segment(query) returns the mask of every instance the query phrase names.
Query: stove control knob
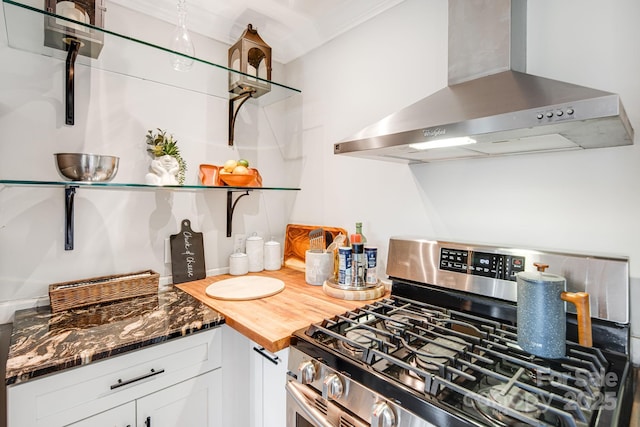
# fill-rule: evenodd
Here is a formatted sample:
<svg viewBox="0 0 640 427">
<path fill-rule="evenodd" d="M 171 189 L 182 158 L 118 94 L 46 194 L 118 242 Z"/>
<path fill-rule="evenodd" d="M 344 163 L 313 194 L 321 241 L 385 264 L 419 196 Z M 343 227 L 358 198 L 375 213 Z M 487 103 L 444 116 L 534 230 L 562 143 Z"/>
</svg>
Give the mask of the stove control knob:
<svg viewBox="0 0 640 427">
<path fill-rule="evenodd" d="M 396 418 L 394 413 L 392 409 L 387 402 L 381 401 L 373 406 L 371 421 L 371 427 L 397 427 Z"/>
<path fill-rule="evenodd" d="M 298 371 L 299 371 L 298 375 L 298 379 L 301 384 L 309 384 L 315 381 L 317 372 L 315 363 L 310 360 L 302 362 L 299 366 Z"/>
<path fill-rule="evenodd" d="M 341 397 L 344 389 L 343 384 L 341 380 L 337 374 L 330 374 L 324 378 L 322 390 L 322 397 L 327 400 L 332 399 L 337 399 Z"/>
</svg>

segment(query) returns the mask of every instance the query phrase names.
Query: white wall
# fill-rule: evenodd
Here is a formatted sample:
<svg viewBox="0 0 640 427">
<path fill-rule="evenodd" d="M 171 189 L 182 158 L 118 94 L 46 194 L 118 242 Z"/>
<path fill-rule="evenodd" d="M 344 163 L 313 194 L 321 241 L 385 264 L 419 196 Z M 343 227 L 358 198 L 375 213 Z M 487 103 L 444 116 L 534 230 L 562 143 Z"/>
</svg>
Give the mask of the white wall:
<svg viewBox="0 0 640 427">
<path fill-rule="evenodd" d="M 410 166 L 333 155 L 333 145 L 379 119 L 445 86 L 447 67 L 447 1 L 408 0 L 393 9 L 325 45 L 288 66 L 288 74 L 304 91 L 303 134 L 306 166 L 303 174 L 304 190 L 297 198 L 291 221 L 308 221 L 352 228 L 355 221 L 362 220 L 366 237 L 381 247 L 384 260 L 389 236 L 408 234 L 443 239 L 596 254 L 622 255 L 630 258 L 632 297 L 632 327 L 635 364 L 640 362 L 640 312 L 633 306 L 640 292 L 640 146 L 487 159 L 463 160 Z M 528 63 L 530 73 L 620 93 L 635 130 L 640 133 L 640 55 L 640 3 L 634 0 L 609 1 L 528 1 Z"/>
<path fill-rule="evenodd" d="M 0 16 L 0 179 L 60 181 L 52 154 L 58 152 L 90 152 L 120 156 L 120 168 L 113 183 L 143 183 L 150 161 L 146 151 L 145 136 L 148 129 L 164 128 L 176 137 L 188 166 L 186 184 L 198 184 L 198 164 L 223 164 L 226 159 L 246 158 L 262 172 L 264 186 L 298 186 L 297 175 L 287 177 L 281 170 L 298 159 L 287 159 L 289 145 L 279 120 L 280 103 L 265 110 L 247 103 L 239 115 L 235 148 L 227 146 L 227 100 L 94 68 L 76 66 L 76 87 L 75 126 L 64 125 L 64 62 L 8 47 L 4 16 Z M 192 192 L 78 189 L 75 199 L 75 250 L 64 251 L 64 189 L 52 188 L 2 186 L 0 190 L 0 323 L 10 322 L 14 308 L 46 303 L 49 283 L 153 269 L 165 277 L 171 275 L 171 265 L 164 262 L 164 240 L 177 233 L 182 219 L 190 218 L 193 230 L 204 232 L 206 266 L 210 273 L 225 270 L 232 248 L 232 239 L 226 237 L 226 191 Z M 238 203 L 233 223 L 235 233 L 257 232 L 266 238 L 273 236 L 282 242 L 287 218 L 293 195 L 266 191 L 253 193 Z M 107 18 L 109 28 L 164 46 L 168 46 L 173 27 L 111 4 Z M 126 69 L 154 67 L 149 48 L 136 55 L 110 47 L 107 40 L 101 57 L 124 62 Z M 228 46 L 194 35 L 197 55 L 217 63 L 226 64 Z M 172 74 L 169 57 L 158 66 L 161 73 Z M 215 74 L 207 68 L 204 84 L 215 84 Z M 274 75 L 284 81 L 283 67 L 274 63 Z M 226 85 L 226 73 L 221 73 L 222 84 Z M 186 78 L 196 78 L 195 69 Z"/>
</svg>

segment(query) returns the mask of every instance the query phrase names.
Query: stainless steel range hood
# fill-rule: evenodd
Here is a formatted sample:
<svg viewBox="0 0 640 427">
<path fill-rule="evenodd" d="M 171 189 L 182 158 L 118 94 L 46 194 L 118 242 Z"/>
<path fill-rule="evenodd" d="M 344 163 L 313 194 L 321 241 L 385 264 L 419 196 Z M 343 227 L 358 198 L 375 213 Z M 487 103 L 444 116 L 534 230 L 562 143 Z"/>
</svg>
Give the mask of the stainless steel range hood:
<svg viewBox="0 0 640 427">
<path fill-rule="evenodd" d="M 334 146 L 334 153 L 409 163 L 563 150 L 597 148 L 633 144 L 634 133 L 618 95 L 612 93 L 536 76 L 526 73 L 526 0 L 487 0 L 481 1 L 449 0 L 449 86 L 363 130 L 357 134 Z M 472 137 L 477 143 L 463 146 L 429 149 L 417 149 L 414 144 L 458 137 Z"/>
</svg>

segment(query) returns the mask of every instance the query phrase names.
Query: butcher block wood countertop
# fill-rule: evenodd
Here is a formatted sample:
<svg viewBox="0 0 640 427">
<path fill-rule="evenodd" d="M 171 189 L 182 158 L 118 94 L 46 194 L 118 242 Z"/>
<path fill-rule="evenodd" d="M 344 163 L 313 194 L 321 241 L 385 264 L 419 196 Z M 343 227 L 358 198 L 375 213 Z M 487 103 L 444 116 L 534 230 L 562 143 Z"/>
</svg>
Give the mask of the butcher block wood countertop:
<svg viewBox="0 0 640 427">
<path fill-rule="evenodd" d="M 313 286 L 306 284 L 303 272 L 284 267 L 280 270 L 248 274 L 277 278 L 285 283 L 284 291 L 266 298 L 244 301 L 230 301 L 211 298 L 205 292 L 206 288 L 216 281 L 244 276 L 219 275 L 196 281 L 183 283 L 176 286 L 225 316 L 225 323 L 271 352 L 276 352 L 289 346 L 291 334 L 298 330 L 325 319 L 365 305 L 373 301 L 350 301 L 333 298 L 324 293 L 321 286 Z"/>
</svg>

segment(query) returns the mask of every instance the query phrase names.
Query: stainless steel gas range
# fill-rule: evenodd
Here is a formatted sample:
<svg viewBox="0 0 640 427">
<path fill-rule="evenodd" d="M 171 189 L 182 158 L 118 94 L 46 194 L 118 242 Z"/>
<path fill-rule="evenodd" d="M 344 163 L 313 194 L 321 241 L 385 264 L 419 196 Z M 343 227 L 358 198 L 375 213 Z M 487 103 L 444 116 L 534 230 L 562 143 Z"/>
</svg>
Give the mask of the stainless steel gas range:
<svg viewBox="0 0 640 427">
<path fill-rule="evenodd" d="M 537 426 L 628 426 L 630 417 L 633 382 L 629 357 L 629 296 L 628 261 L 623 259 L 443 242 L 414 238 L 391 238 L 386 272 L 392 282 L 391 297 L 323 321 L 295 333 L 290 348 L 287 385 L 287 427 L 316 427 Z M 544 359 L 525 352 L 517 345 L 517 308 L 516 273 L 533 270 L 533 262 L 549 264 L 549 271 L 566 277 L 568 290 L 590 293 L 593 347 L 584 347 L 576 343 L 576 318 L 568 306 L 566 357 L 558 359 Z"/>
</svg>

